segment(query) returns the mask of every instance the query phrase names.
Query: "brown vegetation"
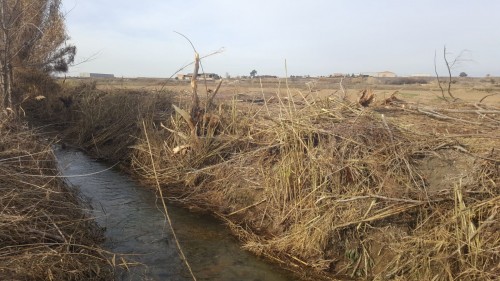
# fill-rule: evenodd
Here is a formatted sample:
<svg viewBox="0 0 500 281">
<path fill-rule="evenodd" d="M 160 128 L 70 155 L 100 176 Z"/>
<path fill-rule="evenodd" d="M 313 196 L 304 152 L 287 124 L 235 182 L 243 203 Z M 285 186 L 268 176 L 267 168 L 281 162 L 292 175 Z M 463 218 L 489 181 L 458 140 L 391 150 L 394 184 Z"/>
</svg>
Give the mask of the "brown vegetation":
<svg viewBox="0 0 500 281">
<path fill-rule="evenodd" d="M 500 233 L 498 215 L 500 189 L 499 154 L 499 109 L 493 105 L 458 103 L 445 106 L 422 106 L 399 100 L 364 108 L 333 96 L 318 98 L 278 90 L 272 103 L 255 104 L 224 100 L 217 106 L 200 108 L 206 116 L 217 116 L 217 127 L 203 129 L 203 117 L 198 123 L 189 124 L 190 97 L 178 94 L 95 90 L 89 91 L 77 90 L 75 104 L 68 110 L 72 121 L 69 132 L 85 147 L 106 158 L 113 157 L 125 160 L 130 170 L 147 184 L 153 185 L 157 180 L 169 196 L 185 204 L 207 209 L 226 221 L 242 240 L 246 249 L 274 260 L 296 271 L 300 268 L 313 269 L 315 278 L 364 278 L 382 280 L 451 280 L 455 279 L 494 280 L 498 275 Z M 153 153 L 156 173 L 152 170 L 150 148 Z M 178 109 L 174 112 L 169 105 L 175 101 Z M 208 100 L 200 100 L 199 105 L 208 104 Z"/>
<path fill-rule="evenodd" d="M 17 113 L 19 104 L 23 101 L 22 97 L 25 93 L 17 90 L 19 80 L 15 77 L 27 72 L 36 75 L 43 73 L 66 72 L 69 64 L 73 62 L 77 47 L 65 43 L 68 38 L 66 33 L 63 14 L 60 9 L 61 0 L 4 0 L 0 4 L 0 111 L 6 110 L 12 113 Z"/>
<path fill-rule="evenodd" d="M 0 258 L 0 275 L 3 280 L 109 280 L 113 276 L 112 266 L 108 264 L 106 254 L 98 245 L 103 239 L 103 232 L 90 218 L 80 198 L 59 177 L 50 143 L 42 143 L 36 135 L 25 127 L 12 120 L 10 120 L 0 113 Z"/>
<path fill-rule="evenodd" d="M 364 107 L 368 107 L 373 101 L 375 96 L 374 95 L 373 91 L 370 89 L 364 89 L 361 93 L 361 95 L 358 101 L 359 104 Z"/>
</svg>

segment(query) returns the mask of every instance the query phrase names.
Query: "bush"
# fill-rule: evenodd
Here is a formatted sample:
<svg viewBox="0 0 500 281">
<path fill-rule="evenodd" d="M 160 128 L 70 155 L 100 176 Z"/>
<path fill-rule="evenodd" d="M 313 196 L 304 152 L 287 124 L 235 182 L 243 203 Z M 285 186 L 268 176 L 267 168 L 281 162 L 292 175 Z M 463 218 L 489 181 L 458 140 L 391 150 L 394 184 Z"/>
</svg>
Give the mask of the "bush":
<svg viewBox="0 0 500 281">
<path fill-rule="evenodd" d="M 385 82 L 385 84 L 392 85 L 396 85 L 415 84 L 426 84 L 428 83 L 428 79 L 424 78 L 410 77 L 399 77 L 395 78 L 389 79 Z"/>
</svg>

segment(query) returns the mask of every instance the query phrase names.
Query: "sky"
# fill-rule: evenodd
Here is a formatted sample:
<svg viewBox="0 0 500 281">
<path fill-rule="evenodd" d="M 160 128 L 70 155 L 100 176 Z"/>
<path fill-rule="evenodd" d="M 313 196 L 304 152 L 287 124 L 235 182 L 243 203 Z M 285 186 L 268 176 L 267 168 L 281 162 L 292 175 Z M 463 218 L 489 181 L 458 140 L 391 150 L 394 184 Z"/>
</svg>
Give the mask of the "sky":
<svg viewBox="0 0 500 281">
<path fill-rule="evenodd" d="M 70 68 L 69 75 L 76 76 L 82 72 L 110 73 L 118 77 L 169 77 L 194 60 L 194 52 L 188 41 L 177 33 L 181 33 L 190 39 L 201 56 L 222 51 L 201 60 L 205 73 L 234 76 L 249 75 L 254 68 L 258 75 L 276 75 L 281 77 L 295 75 L 326 76 L 335 73 L 366 73 L 384 71 L 391 71 L 401 76 L 419 73 L 434 74 L 434 57 L 437 52 L 436 64 L 441 75 L 447 74 L 442 52 L 445 45 L 451 62 L 461 54 L 457 64 L 452 69 L 453 76 L 465 71 L 470 76 L 483 77 L 488 74 L 500 77 L 500 0 L 320 0 L 254 0 L 250 1 L 222 0 L 63 0 L 63 11 L 66 15 L 67 30 L 70 37 L 69 43 L 77 46 L 76 65 Z M 191 66 L 180 73 L 193 72 Z"/>
</svg>

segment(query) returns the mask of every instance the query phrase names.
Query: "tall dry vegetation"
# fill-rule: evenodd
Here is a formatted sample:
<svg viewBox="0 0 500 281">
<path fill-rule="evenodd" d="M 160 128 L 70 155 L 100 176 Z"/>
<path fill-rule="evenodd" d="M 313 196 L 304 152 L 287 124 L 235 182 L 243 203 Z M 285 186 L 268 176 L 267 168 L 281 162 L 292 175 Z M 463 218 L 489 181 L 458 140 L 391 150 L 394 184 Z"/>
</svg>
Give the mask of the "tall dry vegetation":
<svg viewBox="0 0 500 281">
<path fill-rule="evenodd" d="M 31 88 L 25 87 L 16 88 L 17 75 L 25 73 L 41 73 L 66 72 L 69 64 L 73 63 L 76 50 L 74 46 L 65 44 L 68 37 L 65 30 L 64 17 L 60 9 L 61 0 L 2 0 L 0 4 L 0 81 L 2 86 L 0 93 L 0 112 L 8 108 L 11 112 L 17 111 L 16 107 L 24 100 L 28 98 L 37 91 L 37 84 L 30 84 Z"/>
<path fill-rule="evenodd" d="M 113 276 L 112 267 L 108 262 L 109 255 L 98 246 L 104 237 L 103 232 L 88 215 L 87 207 L 71 188 L 60 178 L 55 162 L 50 143 L 41 143 L 37 135 L 25 127 L 3 118 L 0 122 L 0 275 L 3 280 L 110 280 Z"/>
<path fill-rule="evenodd" d="M 157 94 L 145 95 L 141 92 L 130 90 L 109 91 L 96 89 L 94 83 L 80 85 L 72 90 L 63 90 L 59 96 L 52 96 L 37 104 L 43 106 L 41 112 L 35 109 L 32 114 L 68 128 L 65 131 L 66 137 L 74 141 L 98 158 L 114 161 L 125 161 L 129 159 L 131 148 L 136 142 L 142 131 L 142 119 L 148 120 L 148 125 L 159 130 L 161 121 L 170 117 L 172 110 L 172 95 L 168 92 Z M 73 101 L 70 106 L 66 106 L 61 100 L 69 100 Z"/>
<path fill-rule="evenodd" d="M 88 215 L 87 206 L 69 186 L 60 178 L 50 143 L 41 141 L 39 135 L 29 129 L 19 117 L 24 113 L 23 103 L 29 100 L 43 100 L 47 94 L 58 91 L 58 87 L 49 75 L 55 72 L 65 72 L 73 61 L 76 48 L 65 44 L 67 37 L 64 25 L 64 18 L 60 10 L 61 0 L 1 0 L 0 5 L 0 222 L 0 275 L 2 280 L 108 280 L 113 277 L 113 264 L 108 262 L 108 254 L 98 246 L 103 239 L 103 232 Z"/>
<path fill-rule="evenodd" d="M 229 221 L 233 221 L 246 240 L 246 248 L 298 266 L 306 265 L 322 271 L 353 277 L 377 278 L 383 280 L 399 277 L 422 280 L 460 278 L 493 280 L 498 273 L 499 254 L 497 250 L 500 240 L 497 218 L 499 188 L 498 153 L 494 151 L 482 151 L 484 159 L 478 157 L 471 160 L 466 153 L 446 160 L 468 159 L 464 172 L 456 175 L 443 170 L 442 182 L 430 182 L 424 174 L 422 166 L 433 158 L 433 152 L 444 158 L 454 150 L 457 140 L 433 137 L 402 128 L 383 119 L 375 113 L 350 107 L 342 103 L 329 102 L 299 109 L 285 105 L 274 109 L 275 116 L 250 112 L 238 116 L 223 114 L 234 118 L 226 120 L 228 127 L 215 137 L 204 140 L 202 147 L 188 151 L 186 155 L 172 155 L 172 148 L 184 144 L 184 140 L 172 136 L 160 143 L 156 152 L 162 183 L 182 183 L 186 188 L 181 191 L 191 201 L 208 205 Z M 153 178 L 147 162 L 139 149 L 133 162 L 145 178 Z M 490 149 L 499 143 L 494 140 L 487 145 Z"/>
<path fill-rule="evenodd" d="M 452 108 L 420 108 L 394 105 L 374 106 L 366 108 L 332 97 L 319 100 L 293 97 L 290 92 L 281 93 L 261 105 L 222 101 L 216 106 L 202 106 L 210 103 L 203 99 L 198 102 L 200 119 L 194 124 L 189 124 L 192 97 L 158 93 L 121 93 L 97 91 L 90 95 L 83 95 L 71 110 L 74 122 L 71 130 L 83 144 L 104 156 L 119 152 L 119 156 L 128 162 L 128 168 L 147 184 L 154 184 L 157 179 L 171 199 L 210 210 L 228 223 L 244 242 L 245 248 L 295 269 L 308 267 L 323 278 L 354 278 L 384 280 L 495 280 L 499 273 L 500 255 L 498 249 L 500 242 L 498 215 L 500 188 L 499 155 L 496 149 L 499 145 L 497 107 L 462 104 Z M 156 169 L 156 174 L 151 165 L 150 146 Z M 169 105 L 174 100 L 177 108 L 173 111 Z M 115 123 L 126 129 L 118 131 Z M 142 130 L 143 119 L 146 131 Z"/>
</svg>

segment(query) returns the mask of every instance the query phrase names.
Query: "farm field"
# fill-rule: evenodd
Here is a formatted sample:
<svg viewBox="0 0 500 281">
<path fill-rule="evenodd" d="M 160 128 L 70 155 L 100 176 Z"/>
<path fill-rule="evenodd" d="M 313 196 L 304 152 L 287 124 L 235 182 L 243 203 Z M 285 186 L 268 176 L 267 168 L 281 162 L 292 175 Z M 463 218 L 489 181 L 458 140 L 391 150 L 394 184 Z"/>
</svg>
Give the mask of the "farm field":
<svg viewBox="0 0 500 281">
<path fill-rule="evenodd" d="M 249 78 L 241 79 L 225 79 L 217 98 L 238 98 L 251 97 L 257 99 L 262 97 L 262 92 L 266 95 L 272 95 L 278 92 L 285 93 L 289 90 L 294 95 L 298 95 L 298 91 L 307 96 L 324 97 L 336 95 L 344 95 L 340 86 L 341 78 L 266 78 L 262 80 Z M 381 78 L 368 77 L 364 78 L 342 78 L 342 84 L 347 97 L 353 99 L 362 89 L 369 88 L 373 89 L 378 99 L 382 100 L 392 95 L 395 91 L 399 91 L 399 97 L 410 102 L 429 104 L 443 104 L 442 95 L 435 77 L 423 78 Z M 147 78 L 116 78 L 112 79 L 93 79 L 99 89 L 122 89 L 156 91 L 165 90 L 170 90 L 178 92 L 191 92 L 191 87 L 189 81 L 180 81 L 173 79 Z M 491 77 L 483 78 L 456 78 L 452 78 L 451 90 L 453 95 L 463 101 L 472 103 L 477 102 L 486 96 L 500 91 L 500 78 Z M 485 98 L 485 103 L 500 104 L 500 94 Z M 204 88 L 205 84 L 210 89 L 215 87 L 216 81 L 200 81 L 200 88 Z M 443 89 L 447 93 L 448 81 L 446 77 L 440 78 Z M 78 83 L 87 79 L 80 78 L 68 78 L 67 83 Z M 412 84 L 403 84 L 409 80 Z M 422 80 L 425 84 L 417 83 Z"/>
</svg>

